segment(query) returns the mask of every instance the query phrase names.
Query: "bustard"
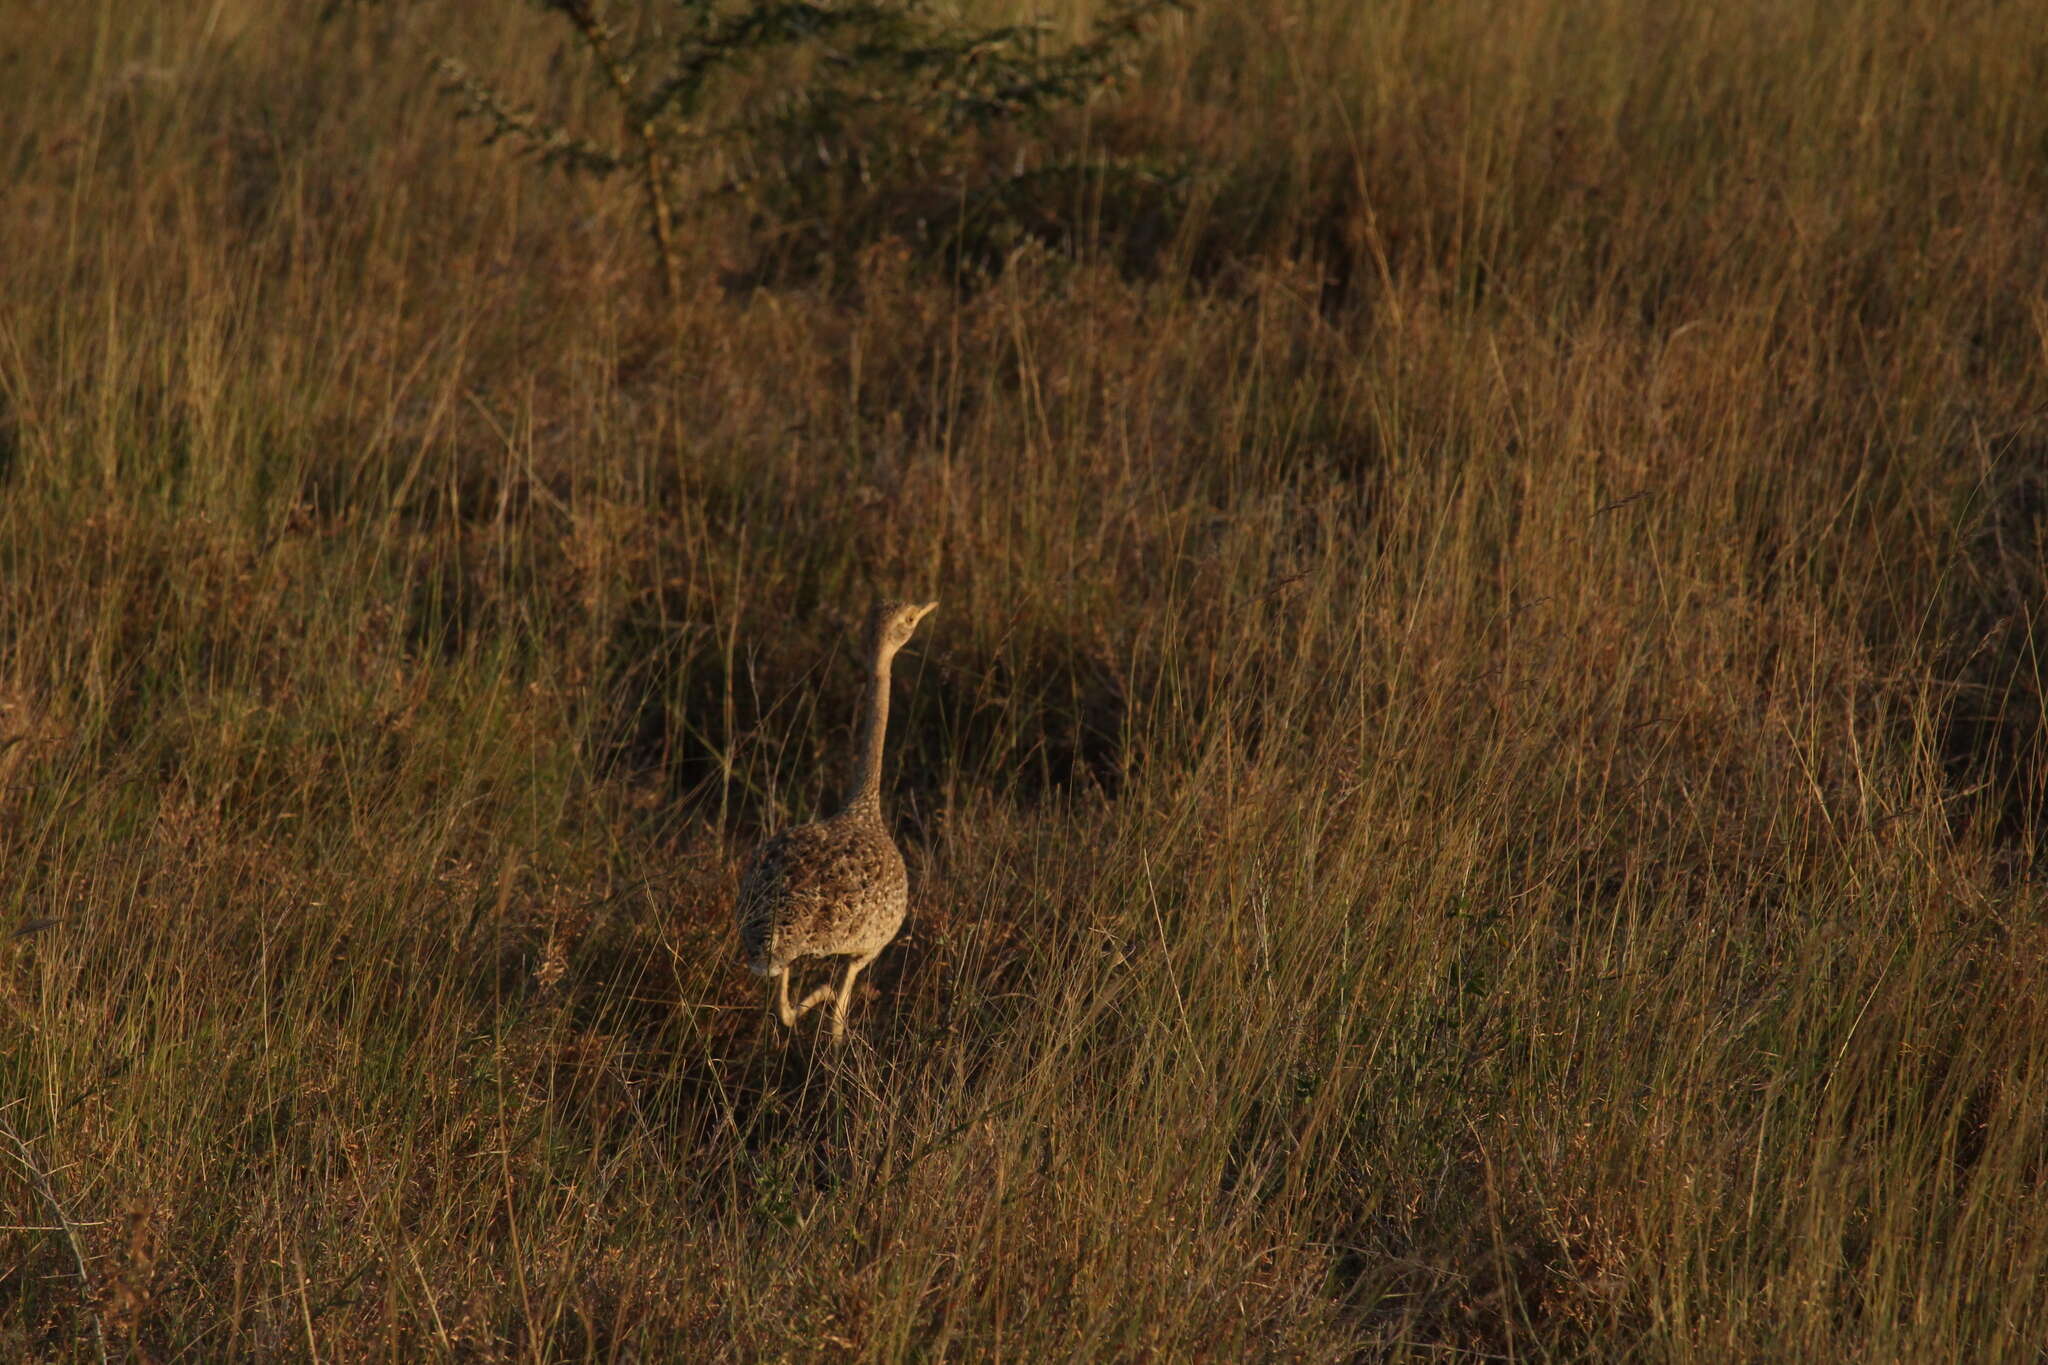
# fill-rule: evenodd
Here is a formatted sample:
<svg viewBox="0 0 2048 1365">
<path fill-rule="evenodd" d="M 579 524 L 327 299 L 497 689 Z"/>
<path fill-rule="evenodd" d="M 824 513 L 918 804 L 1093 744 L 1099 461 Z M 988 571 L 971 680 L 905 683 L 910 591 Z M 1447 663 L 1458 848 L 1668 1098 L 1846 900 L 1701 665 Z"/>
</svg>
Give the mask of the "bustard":
<svg viewBox="0 0 2048 1365">
<path fill-rule="evenodd" d="M 897 934 L 907 911 L 907 877 L 904 862 L 882 819 L 880 781 L 892 659 L 937 603 L 915 604 L 882 600 L 869 615 L 865 644 L 870 670 L 861 711 L 853 777 L 839 808 L 822 820 L 785 829 L 759 846 L 742 875 L 735 906 L 740 937 L 751 971 L 772 980 L 771 1003 L 783 1026 L 790 1027 L 811 1007 L 833 999 L 832 1038 L 842 1039 L 855 980 Z M 789 970 L 794 960 L 811 956 L 843 956 L 849 959 L 837 988 L 822 984 L 792 1009 L 789 997 Z"/>
</svg>

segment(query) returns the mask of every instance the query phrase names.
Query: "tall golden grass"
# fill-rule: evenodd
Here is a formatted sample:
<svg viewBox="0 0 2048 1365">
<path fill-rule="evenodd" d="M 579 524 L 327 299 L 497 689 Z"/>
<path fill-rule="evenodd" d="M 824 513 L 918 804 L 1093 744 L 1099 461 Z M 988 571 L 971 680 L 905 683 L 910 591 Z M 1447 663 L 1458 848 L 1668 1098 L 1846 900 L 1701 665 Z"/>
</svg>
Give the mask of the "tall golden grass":
<svg viewBox="0 0 2048 1365">
<path fill-rule="evenodd" d="M 0 112 L 0 1223 L 0 1354 L 19 1359 L 584 1360 L 2013 1360 L 2048 1342 L 2048 943 L 2038 866 L 2048 425 L 2048 30 L 2026 6 L 1908 0 L 1207 6 L 1163 33 L 1121 99 L 1075 125 L 1095 145 L 1197 159 L 1196 191 L 1147 255 L 1020 249 L 999 274 L 964 283 L 879 240 L 848 277 L 750 287 L 747 223 L 711 202 L 689 220 L 683 300 L 662 305 L 628 194 L 540 175 L 454 126 L 430 63 L 445 52 L 574 117 L 602 119 L 545 15 L 444 3 L 286 7 L 15 5 Z M 899 671 L 889 802 L 914 873 L 912 924 L 872 971 L 847 1049 L 775 1038 L 727 924 L 734 863 L 766 828 L 816 812 L 838 779 L 856 694 L 845 630 L 875 591 L 932 593 L 944 605 Z"/>
</svg>

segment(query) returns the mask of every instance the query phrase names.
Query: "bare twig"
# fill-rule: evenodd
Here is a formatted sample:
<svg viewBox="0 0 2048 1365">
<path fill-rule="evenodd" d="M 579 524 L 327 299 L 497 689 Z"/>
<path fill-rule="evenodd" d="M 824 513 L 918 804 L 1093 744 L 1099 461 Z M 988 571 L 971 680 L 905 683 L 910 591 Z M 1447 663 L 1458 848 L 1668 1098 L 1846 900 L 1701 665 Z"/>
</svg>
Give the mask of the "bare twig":
<svg viewBox="0 0 2048 1365">
<path fill-rule="evenodd" d="M 93 1301 L 93 1290 L 76 1224 L 70 1217 L 54 1186 L 52 1173 L 46 1172 L 36 1160 L 28 1145 L 6 1117 L 7 1105 L 0 1105 L 0 1134 L 12 1148 L 12 1155 L 28 1183 L 41 1199 L 55 1222 L 49 1230 L 60 1232 L 71 1257 L 81 1299 L 92 1322 L 97 1359 L 104 1365 L 108 1359 L 103 1321 Z"/>
</svg>

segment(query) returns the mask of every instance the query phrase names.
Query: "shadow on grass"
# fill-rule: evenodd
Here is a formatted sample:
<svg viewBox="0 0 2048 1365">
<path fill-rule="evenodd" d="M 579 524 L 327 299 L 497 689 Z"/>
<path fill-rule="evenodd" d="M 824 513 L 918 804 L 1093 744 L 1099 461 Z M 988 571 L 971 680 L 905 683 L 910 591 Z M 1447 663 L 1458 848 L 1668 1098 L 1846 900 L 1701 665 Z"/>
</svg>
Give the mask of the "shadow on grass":
<svg viewBox="0 0 2048 1365">
<path fill-rule="evenodd" d="M 2048 703 L 2039 660 L 2041 603 L 2048 598 L 2048 436 L 2029 431 L 1988 444 L 1991 460 L 1968 505 L 1944 614 L 1947 637 L 1937 669 L 1949 692 L 1939 741 L 1955 789 L 1978 794 L 1994 819 L 2002 842 L 2018 851 L 2038 845 L 2048 801 L 2048 750 L 2044 750 L 2042 718 Z"/>
<path fill-rule="evenodd" d="M 719 820 L 745 840 L 764 835 L 785 822 L 751 772 L 804 774 L 807 788 L 829 794 L 844 780 L 862 682 L 843 648 L 780 645 L 730 664 L 714 641 L 644 618 L 623 624 L 611 644 L 605 687 L 609 697 L 596 746 L 601 776 L 653 783 L 663 796 L 663 822 Z M 1114 798 L 1125 783 L 1130 699 L 1114 666 L 1079 641 L 1054 638 L 1024 651 L 983 651 L 950 645 L 901 660 L 894 684 L 886 804 L 916 830 L 963 787 L 994 791 L 1025 807 L 1082 785 Z M 813 819 L 821 810 L 786 813 L 789 820 Z"/>
</svg>

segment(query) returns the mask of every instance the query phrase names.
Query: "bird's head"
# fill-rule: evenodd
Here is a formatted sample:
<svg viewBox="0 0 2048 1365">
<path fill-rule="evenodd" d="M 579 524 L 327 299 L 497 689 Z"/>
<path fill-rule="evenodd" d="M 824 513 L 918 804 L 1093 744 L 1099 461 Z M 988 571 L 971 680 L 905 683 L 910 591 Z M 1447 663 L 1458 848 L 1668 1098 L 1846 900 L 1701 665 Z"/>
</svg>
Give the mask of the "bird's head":
<svg viewBox="0 0 2048 1365">
<path fill-rule="evenodd" d="M 892 655 L 909 641 L 919 623 L 938 606 L 938 602 L 912 603 L 884 598 L 876 603 L 871 613 L 868 626 L 868 637 L 871 648 L 879 655 Z"/>
</svg>

